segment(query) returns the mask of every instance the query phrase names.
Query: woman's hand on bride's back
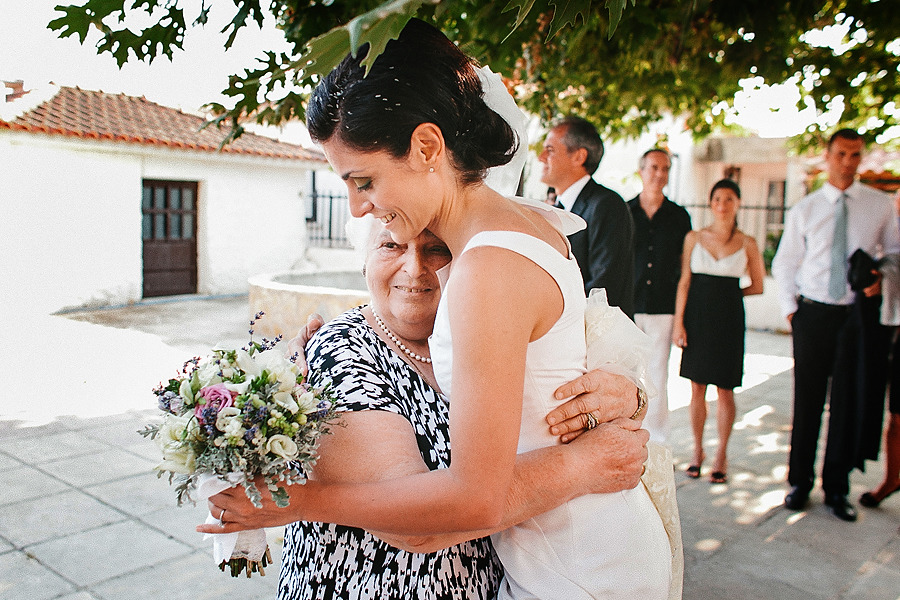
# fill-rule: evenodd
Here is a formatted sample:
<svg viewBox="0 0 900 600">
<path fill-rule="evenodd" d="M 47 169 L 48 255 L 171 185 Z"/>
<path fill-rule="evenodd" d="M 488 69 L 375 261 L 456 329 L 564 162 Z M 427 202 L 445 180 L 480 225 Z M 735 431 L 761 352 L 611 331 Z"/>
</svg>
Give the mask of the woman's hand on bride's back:
<svg viewBox="0 0 900 600">
<path fill-rule="evenodd" d="M 568 443 L 590 428 L 591 421 L 587 414 L 591 413 L 595 423 L 606 423 L 618 418 L 627 418 L 634 414 L 637 404 L 637 387 L 631 380 L 624 376 L 595 369 L 558 388 L 555 393 L 556 400 L 570 399 L 549 413 L 546 418 L 552 435 L 558 435 L 563 443 Z"/>
<path fill-rule="evenodd" d="M 571 464 L 572 475 L 584 494 L 595 493 L 611 493 L 632 489 L 638 485 L 648 456 L 646 445 L 649 438 L 649 432 L 641 427 L 641 423 L 624 417 L 608 423 L 602 423 L 590 431 L 586 432 L 566 447 L 567 452 L 572 450 L 574 459 Z"/>
</svg>

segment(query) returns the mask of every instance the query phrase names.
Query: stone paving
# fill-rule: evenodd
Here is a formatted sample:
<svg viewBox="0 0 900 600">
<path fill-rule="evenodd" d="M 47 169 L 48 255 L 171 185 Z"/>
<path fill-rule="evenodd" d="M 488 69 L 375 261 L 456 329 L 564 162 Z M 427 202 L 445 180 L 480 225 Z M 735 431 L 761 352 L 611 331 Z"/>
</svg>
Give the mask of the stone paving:
<svg viewBox="0 0 900 600">
<path fill-rule="evenodd" d="M 210 543 L 193 531 L 204 516 L 204 507 L 176 507 L 171 488 L 151 471 L 158 458 L 155 445 L 134 433 L 156 414 L 151 389 L 190 356 L 204 354 L 218 342 L 243 346 L 249 317 L 246 296 L 219 298 L 186 297 L 128 307 L 55 316 L 19 314 L 0 318 L 12 336 L 0 352 L 8 384 L 0 396 L 0 581 L 0 598 L 7 600 L 127 600 L 138 599 L 273 598 L 277 581 L 277 560 L 265 577 L 231 579 L 213 566 Z M 748 333 L 745 387 L 737 393 L 738 416 L 730 446 L 729 484 L 710 485 L 705 476 L 696 481 L 684 477 L 692 446 L 687 411 L 689 385 L 677 376 L 678 355 L 674 352 L 670 387 L 676 476 L 685 547 L 685 599 L 813 599 L 894 600 L 900 598 L 900 498 L 893 497 L 877 509 L 861 509 L 858 523 L 845 523 L 832 516 L 821 503 L 821 490 L 815 490 L 809 510 L 795 514 L 782 507 L 790 416 L 791 364 L 788 336 L 756 331 Z M 880 480 L 883 464 L 871 462 L 866 472 L 852 475 L 852 501 Z M 713 401 L 707 426 L 710 457 L 716 440 Z M 274 551 L 279 549 L 281 530 L 268 531 Z"/>
</svg>

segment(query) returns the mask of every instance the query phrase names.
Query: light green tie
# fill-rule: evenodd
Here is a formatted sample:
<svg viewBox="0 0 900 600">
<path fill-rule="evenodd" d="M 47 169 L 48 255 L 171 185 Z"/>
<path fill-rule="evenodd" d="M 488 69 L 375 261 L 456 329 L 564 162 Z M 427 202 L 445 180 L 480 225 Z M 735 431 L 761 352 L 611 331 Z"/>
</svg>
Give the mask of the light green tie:
<svg viewBox="0 0 900 600">
<path fill-rule="evenodd" d="M 836 301 L 842 299 L 846 293 L 847 281 L 847 214 L 846 193 L 842 193 L 839 197 L 835 209 L 835 220 L 833 241 L 831 251 L 831 265 L 829 287 L 829 295 Z"/>
</svg>

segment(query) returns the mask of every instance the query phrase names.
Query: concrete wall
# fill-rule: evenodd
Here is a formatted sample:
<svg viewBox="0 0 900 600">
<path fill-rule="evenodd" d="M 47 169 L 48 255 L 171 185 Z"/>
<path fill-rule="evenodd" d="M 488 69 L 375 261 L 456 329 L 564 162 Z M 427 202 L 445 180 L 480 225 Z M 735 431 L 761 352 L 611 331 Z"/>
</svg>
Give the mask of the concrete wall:
<svg viewBox="0 0 900 600">
<path fill-rule="evenodd" d="M 791 332 L 786 318 L 782 316 L 780 307 L 778 303 L 776 283 L 772 277 L 767 276 L 764 281 L 764 291 L 762 295 L 744 297 L 746 325 L 748 329 L 763 330 L 782 332 Z"/>
<path fill-rule="evenodd" d="M 0 135 L 0 200 L 3 216 L 0 220 L 0 262 L 2 274 L 4 303 L 47 311 L 86 304 L 115 304 L 139 299 L 142 269 L 140 197 L 141 187 L 141 163 L 136 157 L 124 155 L 102 155 L 48 139 L 30 140 L 26 136 Z"/>
<path fill-rule="evenodd" d="M 3 131 L 0 136 L 0 273 L 4 313 L 8 308 L 49 312 L 67 308 L 123 304 L 140 300 L 142 283 L 141 188 L 143 178 L 199 182 L 198 215 L 198 292 L 204 294 L 247 293 L 247 278 L 254 274 L 288 269 L 303 253 L 306 245 L 304 213 L 300 192 L 308 187 L 307 165 L 294 161 L 221 155 Z"/>
</svg>

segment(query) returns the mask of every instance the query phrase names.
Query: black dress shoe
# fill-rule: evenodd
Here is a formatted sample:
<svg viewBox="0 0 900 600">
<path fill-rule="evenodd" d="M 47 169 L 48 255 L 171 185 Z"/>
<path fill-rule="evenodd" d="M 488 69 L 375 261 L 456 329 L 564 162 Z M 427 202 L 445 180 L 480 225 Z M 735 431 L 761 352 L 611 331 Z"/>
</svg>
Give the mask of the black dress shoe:
<svg viewBox="0 0 900 600">
<path fill-rule="evenodd" d="M 857 511 L 849 502 L 846 496 L 834 494 L 836 495 L 826 495 L 825 500 L 825 504 L 830 507 L 833 514 L 844 521 L 852 522 L 857 520 Z"/>
<path fill-rule="evenodd" d="M 793 486 L 789 492 L 785 497 L 784 504 L 789 510 L 798 511 L 803 509 L 806 505 L 808 501 L 810 491 L 800 487 L 801 486 Z"/>
</svg>

